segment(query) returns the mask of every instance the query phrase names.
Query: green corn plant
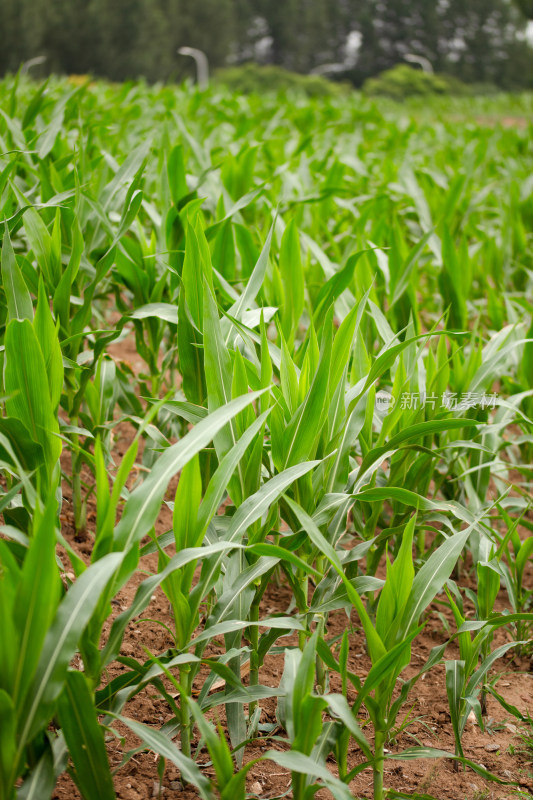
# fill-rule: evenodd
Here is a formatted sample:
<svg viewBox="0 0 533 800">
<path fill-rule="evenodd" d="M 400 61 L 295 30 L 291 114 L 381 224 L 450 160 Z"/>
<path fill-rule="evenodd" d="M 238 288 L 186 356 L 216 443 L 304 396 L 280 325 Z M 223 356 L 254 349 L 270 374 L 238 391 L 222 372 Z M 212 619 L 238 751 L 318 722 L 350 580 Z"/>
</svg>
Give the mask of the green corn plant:
<svg viewBox="0 0 533 800">
<path fill-rule="evenodd" d="M 159 360 L 163 339 L 169 329 L 169 339 L 176 331 L 176 324 L 178 320 L 178 310 L 175 304 L 168 301 L 168 274 L 166 270 L 158 269 L 155 236 L 148 243 L 140 225 L 137 225 L 139 242 L 131 237 L 124 240 L 124 249 L 117 252 L 117 262 L 115 268 L 118 273 L 114 288 L 118 309 L 125 315 L 125 319 L 131 319 L 135 330 L 136 349 L 148 366 L 149 388 L 144 384 L 143 394 L 158 397 L 162 389 L 161 382 L 165 378 L 166 368 L 173 364 L 175 348 L 169 347 L 161 364 Z M 132 297 L 132 309 L 123 300 L 124 288 Z M 142 373 L 138 379 L 144 381 Z"/>
<path fill-rule="evenodd" d="M 156 663 L 174 686 L 182 698 L 182 702 L 187 704 L 192 718 L 197 726 L 200 736 L 199 748 L 204 743 L 210 755 L 214 769 L 215 775 L 208 786 L 206 780 L 181 748 L 180 756 L 182 775 L 196 787 L 203 797 L 208 790 L 210 795 L 215 791 L 218 796 L 226 798 L 233 797 L 246 798 L 246 778 L 248 773 L 261 759 L 252 759 L 245 766 L 235 770 L 233 758 L 220 723 L 217 730 L 214 725 L 206 719 L 202 710 L 192 697 L 189 691 L 184 690 L 167 666 L 157 659 Z M 155 750 L 166 756 L 165 750 L 157 747 Z M 191 768 L 182 768 L 190 760 Z"/>
<path fill-rule="evenodd" d="M 55 215 L 29 207 L 22 191 L 14 190 L 22 209 L 23 233 L 28 242 L 30 253 L 24 263 L 23 279 L 35 295 L 39 279 L 43 279 L 47 295 L 52 296 L 54 313 L 59 325 L 59 338 L 65 361 L 65 393 L 60 402 L 67 412 L 72 429 L 72 479 L 75 525 L 84 528 L 84 513 L 80 477 L 81 464 L 91 460 L 86 457 L 88 443 L 80 447 L 79 419 L 80 409 L 85 396 L 85 387 L 95 373 L 103 347 L 118 335 L 119 331 L 107 330 L 93 323 L 102 319 L 97 310 L 99 301 L 106 302 L 110 271 L 116 254 L 120 254 L 125 246 L 125 235 L 139 213 L 143 197 L 140 188 L 143 160 L 146 155 L 146 145 L 129 155 L 122 168 L 102 193 L 101 201 L 94 199 L 92 221 L 87 213 L 92 201 L 84 196 L 78 187 L 61 195 L 72 198 L 72 208 L 56 208 Z M 118 213 L 112 209 L 113 202 L 120 199 L 126 202 L 120 208 L 118 228 L 107 219 Z M 124 199 L 119 187 L 131 178 L 131 183 Z M 86 342 L 94 353 L 92 360 L 84 348 Z M 97 252 L 94 268 L 89 260 Z M 90 328 L 97 328 L 93 335 Z"/>
<path fill-rule="evenodd" d="M 263 426 L 268 410 L 240 439 L 221 461 L 208 486 L 204 498 L 202 498 L 202 484 L 198 457 L 191 461 L 183 471 L 178 486 L 174 503 L 173 522 L 174 543 L 178 552 L 191 547 L 199 547 L 205 538 L 206 532 L 223 498 L 227 483 L 257 432 Z M 196 563 L 192 562 L 181 570 L 174 572 L 163 584 L 163 589 L 169 598 L 173 610 L 176 629 L 176 648 L 179 653 L 187 646 L 198 624 L 199 618 L 199 603 L 204 599 L 191 597 Z M 182 702 L 182 748 L 187 755 L 190 751 L 189 741 L 190 723 L 188 716 L 187 692 L 190 688 L 190 666 L 185 663 L 180 671 L 180 683 L 185 693 Z M 163 549 L 161 541 L 157 541 L 161 569 L 169 563 L 170 558 Z M 208 594 L 210 589 L 206 586 Z"/>
<path fill-rule="evenodd" d="M 195 655 L 200 657 L 209 639 L 225 628 L 226 620 L 231 633 L 226 633 L 227 650 L 239 648 L 243 629 L 248 626 L 246 609 L 263 585 L 264 577 L 272 572 L 281 557 L 289 559 L 290 555 L 272 545 L 256 543 L 248 539 L 250 544 L 244 553 L 250 553 L 250 566 L 242 568 L 243 559 L 239 557 L 233 567 L 222 551 L 204 563 L 200 579 L 191 592 L 193 566 L 177 576 L 178 582 L 168 583 L 166 590 L 173 606 L 176 623 L 176 647 L 179 653 L 195 644 Z M 315 466 L 317 462 L 309 462 L 287 470 L 268 481 L 241 505 L 220 537 L 222 545 L 241 547 L 247 530 L 268 511 L 271 505 L 294 480 Z M 200 604 L 214 589 L 224 560 L 229 586 L 222 585 L 220 595 L 207 618 L 204 639 L 191 638 L 197 622 Z M 236 747 L 247 736 L 243 708 L 232 703 L 227 706 L 226 713 L 231 739 Z M 250 639 L 252 648 L 251 655 L 250 686 L 257 686 L 261 660 L 258 627 L 267 623 L 250 613 L 249 623 L 255 630 Z M 180 684 L 189 690 L 199 665 L 190 668 L 186 663 L 181 671 Z M 183 496 L 178 492 L 175 508 L 194 524 L 194 517 L 187 515 L 185 503 L 177 503 Z M 217 504 L 213 504 L 206 520 L 203 502 L 196 516 L 208 522 L 215 512 Z M 230 663 L 236 679 L 240 680 L 240 659 L 237 655 Z M 187 742 L 188 718 L 183 720 L 182 734 Z M 204 527 L 197 528 L 198 544 L 205 536 Z M 181 525 L 176 531 L 191 535 L 191 526 L 185 528 Z M 254 713 L 255 701 L 250 695 L 250 720 Z M 207 502 L 212 503 L 213 496 L 208 487 Z M 241 453 L 247 439 L 238 442 Z M 220 466 L 227 471 L 228 458 Z M 184 538 L 177 539 L 182 550 Z M 219 479 L 218 469 L 212 480 Z M 194 495 L 189 492 L 189 497 L 194 504 Z M 272 627 L 281 626 L 279 619 Z M 258 424 L 264 423 L 260 416 Z M 255 587 L 259 580 L 259 590 Z M 237 624 L 230 621 L 239 620 Z"/>
<path fill-rule="evenodd" d="M 298 649 L 286 650 L 284 671 L 280 686 L 282 694 L 278 702 L 278 716 L 287 733 L 291 748 L 282 762 L 287 767 L 293 758 L 292 777 L 292 794 L 297 799 L 313 797 L 317 790 L 316 778 L 323 778 L 335 797 L 346 795 L 346 788 L 329 774 L 325 766 L 324 751 L 328 751 L 331 745 L 329 741 L 330 726 L 324 724 L 323 713 L 329 705 L 325 696 L 314 694 L 316 651 L 319 632 L 315 632 L 301 651 Z M 299 770 L 294 768 L 300 758 L 302 765 Z"/>
<path fill-rule="evenodd" d="M 503 506 L 499 505 L 498 510 L 507 529 L 503 536 L 494 530 L 494 536 L 498 544 L 495 554 L 495 558 L 499 572 L 504 582 L 512 609 L 515 614 L 521 614 L 528 611 L 531 604 L 532 590 L 528 589 L 524 580 L 524 571 L 533 551 L 533 536 L 528 536 L 522 541 L 518 532 L 518 526 L 523 525 L 527 529 L 529 525 L 526 515 L 527 509 L 518 516 L 512 517 Z M 517 620 L 514 627 L 517 641 L 517 652 L 521 653 L 525 646 L 519 643 L 530 639 L 528 633 L 530 629 L 526 620 Z"/>
<path fill-rule="evenodd" d="M 457 638 L 459 645 L 460 659 L 446 661 L 446 687 L 456 747 L 456 755 L 463 757 L 462 739 L 469 713 L 474 712 L 480 728 L 484 729 L 483 716 L 486 712 L 486 693 L 489 688 L 486 684 L 488 673 L 495 661 L 518 644 L 514 641 L 508 642 L 492 650 L 491 645 L 495 628 L 515 622 L 529 622 L 533 618 L 532 614 L 493 614 L 493 603 L 499 587 L 499 574 L 495 560 L 490 563 L 478 562 L 478 593 L 469 592 L 469 597 L 475 600 L 476 614 L 485 613 L 485 618 L 466 622 L 461 594 L 452 581 L 447 589 L 448 600 L 458 629 Z M 458 761 L 454 761 L 454 768 L 458 768 Z"/>
<path fill-rule="evenodd" d="M 267 410 L 226 455 L 215 473 L 199 509 L 198 463 L 192 460 L 183 473 L 175 503 L 175 528 L 173 538 L 178 550 L 178 561 L 167 558 L 163 551 L 166 541 L 158 541 L 162 571 L 154 578 L 167 592 L 175 610 L 177 651 L 187 650 L 192 645 L 190 638 L 196 626 L 200 603 L 212 590 L 222 565 L 220 557 L 214 559 L 192 593 L 191 587 L 195 562 L 209 557 L 211 548 L 199 547 L 222 498 L 228 481 L 247 447 L 266 420 Z M 132 494 L 126 504 L 122 521 L 113 535 L 112 527 L 116 507 L 125 478 L 135 456 L 133 447 L 125 458 L 111 495 L 106 487 L 105 465 L 99 444 L 96 452 L 98 495 L 102 497 L 104 512 L 99 517 L 93 559 L 97 560 L 114 547 L 118 536 L 123 532 L 128 538 L 120 548 L 136 541 L 149 530 L 167 484 L 175 468 L 179 469 L 182 452 L 192 459 L 216 429 L 212 421 L 219 419 L 218 427 L 223 427 L 232 416 L 259 396 L 256 392 L 237 399 L 209 415 L 175 446 L 176 455 L 161 458 L 147 480 Z M 149 594 L 145 588 L 140 592 L 141 599 L 115 623 L 110 639 L 100 657 L 97 646 L 102 626 L 108 614 L 109 596 L 100 603 L 99 610 L 89 628 L 89 640 L 83 642 L 82 652 L 87 669 L 97 682 L 101 669 L 114 656 L 126 623 L 150 598 L 154 581 L 148 580 L 152 588 Z M 235 515 L 226 543 L 222 540 L 220 552 L 239 546 L 246 528 L 264 513 L 272 502 L 296 477 L 316 465 L 312 462 L 288 470 L 265 485 L 243 505 L 241 515 Z M 135 517 L 133 533 L 126 522 L 130 504 L 139 505 L 137 498 L 138 492 L 150 499 L 148 519 Z M 229 613 L 232 604 L 225 600 L 216 608 L 215 619 L 220 624 Z M 190 675 L 190 667 L 185 663 L 180 671 L 182 680 L 189 688 L 198 666 L 194 666 Z M 271 569 L 279 559 L 263 558 L 256 575 L 261 575 L 265 568 Z M 183 742 L 186 751 L 189 719 L 182 719 Z M 216 632 L 215 628 L 205 640 L 204 646 Z M 128 561 L 136 564 L 134 551 Z M 181 708 L 184 713 L 189 709 L 184 701 Z M 241 594 L 233 592 L 232 601 Z M 219 548 L 214 547 L 215 556 Z M 251 583 L 255 575 L 248 578 Z M 247 587 L 243 584 L 241 592 Z"/>
<path fill-rule="evenodd" d="M 186 698 L 199 668 L 203 651 L 210 640 L 220 633 L 232 632 L 231 644 L 238 650 L 240 634 L 247 626 L 271 625 L 281 636 L 288 623 L 290 631 L 299 625 L 297 620 L 247 620 L 240 615 L 235 622 L 236 609 L 241 610 L 243 598 L 258 579 L 271 572 L 282 557 L 306 567 L 298 558 L 271 544 L 248 544 L 252 564 L 225 592 L 222 584 L 219 597 L 207 619 L 204 635 L 193 635 L 198 623 L 200 605 L 216 588 L 222 566 L 228 571 L 229 563 L 224 554 L 233 549 L 243 547 L 243 539 L 248 528 L 268 511 L 269 507 L 294 480 L 315 466 L 316 462 L 305 463 L 289 469 L 271 479 L 245 501 L 223 529 L 220 541 L 213 537 L 212 521 L 228 482 L 247 446 L 264 422 L 268 409 L 226 455 L 215 472 L 202 502 L 198 505 L 200 486 L 197 461 L 190 461 L 182 474 L 174 506 L 174 529 L 169 536 L 165 534 L 155 542 L 160 557 L 161 571 L 141 585 L 135 603 L 115 621 L 107 644 L 102 655 L 102 664 L 108 663 L 117 652 L 121 636 L 128 621 L 142 610 L 150 598 L 155 586 L 161 584 L 171 603 L 176 618 L 175 647 L 169 654 L 172 663 L 180 664 L 180 683 L 183 693 L 179 718 L 184 753 L 189 751 L 191 721 Z M 239 708 L 232 716 L 231 709 L 236 700 L 233 695 L 226 712 L 231 736 L 240 744 L 246 731 L 242 726 L 243 715 Z M 256 673 L 264 656 L 263 643 L 258 636 L 252 655 L 256 660 L 254 668 Z M 235 671 L 229 683 L 232 690 L 240 681 L 240 659 L 236 656 L 229 665 Z M 243 408 L 256 396 L 252 394 L 233 401 L 230 405 Z M 163 548 L 173 540 L 177 547 L 177 555 L 169 559 Z M 199 582 L 191 586 L 196 562 L 203 562 Z M 256 701 L 253 692 L 243 692 L 243 701 L 251 704 L 252 710 Z M 221 408 L 207 417 L 199 426 L 205 425 L 212 415 L 220 416 Z M 260 696 L 261 688 L 251 674 L 251 688 L 256 685 Z M 186 655 L 192 646 L 196 654 L 192 660 Z M 206 535 L 211 544 L 200 547 Z"/>
<path fill-rule="evenodd" d="M 171 478 L 202 450 L 228 421 L 243 408 L 257 399 L 258 395 L 252 393 L 235 400 L 204 418 L 181 440 L 167 448 L 145 479 L 127 498 L 120 521 L 116 523 L 117 510 L 128 476 L 136 457 L 138 441 L 134 441 L 125 455 L 116 477 L 113 489 L 110 490 L 102 448 L 98 443 L 96 451 L 97 491 L 101 506 L 97 519 L 96 539 L 92 554 L 92 563 L 97 563 L 113 551 L 124 554 L 124 559 L 107 594 L 102 596 L 88 628 L 87 638 L 83 642 L 82 654 L 85 662 L 87 675 L 93 682 L 93 689 L 98 685 L 103 668 L 117 655 L 127 622 L 132 618 L 124 614 L 116 620 L 105 648 L 100 649 L 100 639 L 103 626 L 109 615 L 111 599 L 136 569 L 139 557 L 139 541 L 151 532 Z M 185 550 L 190 561 L 195 560 L 196 550 L 194 546 Z M 164 571 L 158 574 L 156 586 L 165 581 Z M 144 590 L 141 594 L 146 605 L 150 597 Z M 171 565 L 170 572 L 180 565 Z"/>
<path fill-rule="evenodd" d="M 44 797 L 49 796 L 55 783 L 53 750 L 55 745 L 53 734 L 46 731 L 57 710 L 66 722 L 66 739 L 76 766 L 79 783 L 86 797 L 114 797 L 102 734 L 97 731 L 96 717 L 89 716 L 84 734 L 92 743 L 89 751 L 80 749 L 79 709 L 92 703 L 84 677 L 70 679 L 68 669 L 84 631 L 99 600 L 123 556 L 118 553 L 109 555 L 85 571 L 68 592 L 63 593 L 55 556 L 57 504 L 53 494 L 44 507 L 37 498 L 33 522 L 32 536 L 21 563 L 10 542 L 1 541 L 1 562 L 0 595 L 5 628 L 2 644 L 3 651 L 0 684 L 3 724 L 7 733 L 2 739 L 0 796 L 8 800 L 14 799 L 16 782 L 22 777 L 26 789 Z M 80 684 L 80 692 L 71 693 L 75 682 Z M 89 753 L 93 759 L 92 768 L 88 762 Z"/>
<path fill-rule="evenodd" d="M 227 800 L 232 797 L 246 800 L 246 778 L 248 773 L 260 759 L 252 759 L 244 766 L 239 769 L 235 770 L 232 754 L 220 725 L 218 727 L 218 733 L 213 725 L 208 721 L 195 701 L 189 696 L 186 701 L 189 705 L 201 737 L 207 748 L 215 770 L 214 787 L 218 796 Z"/>
<path fill-rule="evenodd" d="M 43 282 L 39 282 L 37 307 L 34 316 L 31 297 L 18 268 L 7 229 L 2 248 L 2 274 L 6 295 L 9 299 L 7 324 L 5 334 L 4 377 L 5 407 L 8 419 L 17 420 L 24 431 L 23 441 L 28 440 L 41 451 L 36 477 L 38 491 L 44 499 L 55 490 L 59 482 L 60 474 L 58 461 L 62 450 L 57 415 L 63 384 L 63 366 L 60 345 Z"/>
<path fill-rule="evenodd" d="M 125 725 L 149 748 L 163 759 L 175 765 L 180 771 L 185 781 L 197 789 L 202 800 L 212 800 L 215 796 L 211 782 L 192 759 L 185 756 L 166 734 L 138 721 L 116 714 L 116 718 Z"/>
<path fill-rule="evenodd" d="M 363 684 L 356 676 L 351 677 L 357 691 L 357 698 L 351 710 L 356 718 L 359 709 L 364 705 L 373 724 L 375 736 L 372 761 L 375 799 L 384 797 L 383 773 L 385 756 L 384 750 L 387 739 L 396 722 L 396 718 L 406 697 L 401 694 L 399 700 L 392 700 L 399 675 L 410 660 L 410 645 L 420 631 L 419 620 L 423 612 L 448 580 L 456 561 L 472 532 L 474 525 L 452 535 L 439 546 L 415 575 L 413 563 L 412 548 L 416 517 L 412 517 L 402 534 L 402 542 L 396 558 L 389 567 L 387 579 L 378 600 L 375 625 L 370 619 L 362 601 L 345 574 L 337 553 L 325 540 L 313 521 L 302 509 L 293 504 L 295 512 L 310 538 L 320 545 L 326 557 L 342 580 L 350 599 L 358 613 L 367 639 L 372 668 Z M 422 747 L 419 754 L 424 758 L 425 752 Z M 347 782 L 354 775 L 350 773 L 346 777 Z"/>
<path fill-rule="evenodd" d="M 248 796 L 246 790 L 246 776 L 261 761 L 270 760 L 291 771 L 294 788 L 298 797 L 312 797 L 321 786 L 327 787 L 335 798 L 347 798 L 351 795 L 346 787 L 325 767 L 324 756 L 319 747 L 313 749 L 312 756 L 308 756 L 293 747 L 288 751 L 269 750 L 263 756 L 250 760 L 243 767 L 235 769 L 233 757 L 221 727 L 216 730 L 213 724 L 206 719 L 199 706 L 190 696 L 188 702 L 200 735 L 200 742 L 204 743 L 209 753 L 214 769 L 214 778 L 210 780 L 200 771 L 193 760 L 188 758 L 177 748 L 163 731 L 157 731 L 146 725 L 118 715 L 113 715 L 131 729 L 146 745 L 179 768 L 184 779 L 198 790 L 201 797 L 210 800 L 215 796 L 244 798 Z M 303 701 L 307 700 L 307 706 L 313 695 L 308 691 L 298 693 Z M 327 740 L 328 727 L 319 737 L 318 744 Z M 177 690 L 180 685 L 174 680 Z M 168 677 L 172 680 L 172 675 L 168 673 Z"/>
</svg>

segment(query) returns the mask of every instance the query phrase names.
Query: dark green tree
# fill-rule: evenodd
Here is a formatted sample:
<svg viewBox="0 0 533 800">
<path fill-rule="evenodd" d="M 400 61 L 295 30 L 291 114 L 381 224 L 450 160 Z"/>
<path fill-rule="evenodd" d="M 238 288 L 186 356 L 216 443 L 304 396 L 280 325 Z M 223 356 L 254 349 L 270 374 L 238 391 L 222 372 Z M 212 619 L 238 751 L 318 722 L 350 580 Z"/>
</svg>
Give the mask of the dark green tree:
<svg viewBox="0 0 533 800">
<path fill-rule="evenodd" d="M 212 67 L 221 66 L 231 54 L 236 43 L 236 21 L 233 0 L 201 0 L 201 2 L 190 2 L 190 0 L 182 0 L 179 4 L 179 15 L 176 20 L 174 39 L 176 46 L 188 46 L 201 49 L 206 53 Z"/>
<path fill-rule="evenodd" d="M 519 8 L 526 18 L 533 20 L 533 0 L 515 0 L 515 3 Z"/>
<path fill-rule="evenodd" d="M 107 76 L 114 80 L 119 81 L 144 76 L 150 81 L 167 75 L 170 66 L 171 48 L 168 24 L 158 0 L 92 0 L 89 9 L 91 17 L 91 27 L 96 34 L 93 46 L 92 69 L 96 74 Z"/>
<path fill-rule="evenodd" d="M 475 0 L 285 0 L 141 0 L 0 0 L 3 41 L 10 44 L 0 49 L 0 72 L 16 71 L 22 62 L 39 55 L 46 55 L 48 72 L 89 73 L 119 81 L 143 76 L 150 81 L 178 78 L 194 73 L 194 62 L 177 55 L 176 50 L 184 45 L 199 48 L 207 54 L 212 69 L 230 62 L 241 62 L 255 58 L 257 40 L 269 38 L 270 46 L 265 52 L 267 61 L 304 73 L 325 64 L 344 62 L 348 34 L 357 30 L 363 39 L 357 63 L 344 74 L 358 86 L 367 78 L 404 61 L 409 52 L 429 59 L 437 71 L 449 72 L 467 81 L 492 82 L 506 88 L 520 88 L 532 83 L 531 50 L 525 36 L 526 16 L 532 13 L 533 0 Z"/>
<path fill-rule="evenodd" d="M 0 0 L 0 13 L 2 37 L 2 47 L 0 47 L 0 70 L 15 72 L 23 62 L 35 57 L 45 55 L 45 38 L 47 29 L 46 10 L 46 0 Z"/>
<path fill-rule="evenodd" d="M 97 19 L 92 17 L 91 8 L 91 0 L 52 0 L 46 4 L 45 15 L 46 29 L 43 36 L 43 46 L 47 56 L 47 68 L 56 72 L 64 72 L 70 74 L 85 74 L 94 70 L 96 64 L 95 57 L 95 46 L 98 41 L 99 27 Z"/>
<path fill-rule="evenodd" d="M 519 88 L 531 83 L 533 75 L 532 51 L 525 37 L 526 20 L 509 0 L 447 0 L 447 5 L 440 14 L 441 57 L 439 66 L 467 82 L 488 82 L 509 89 Z"/>
<path fill-rule="evenodd" d="M 518 88 L 532 82 L 531 49 L 524 36 L 526 21 L 510 0 L 441 0 L 435 3 L 424 0 L 361 0 L 358 14 L 354 12 L 354 20 L 358 25 L 362 35 L 362 45 L 357 64 L 350 75 L 355 83 L 361 83 L 364 79 L 404 61 L 406 55 L 413 54 L 427 58 L 436 71 L 447 72 L 467 82 L 491 82 L 507 88 Z"/>
<path fill-rule="evenodd" d="M 271 0 L 255 0 L 252 4 L 256 15 L 265 21 L 267 34 L 272 38 L 271 57 L 272 62 L 281 66 L 301 72 L 308 72 L 315 67 L 328 63 L 342 62 L 344 58 L 344 49 L 348 35 L 354 28 L 354 16 L 352 12 L 350 0 L 286 0 L 282 4 Z"/>
<path fill-rule="evenodd" d="M 356 77 L 360 80 L 390 68 L 396 64 L 404 62 L 405 56 L 413 53 L 428 59 L 434 64 L 439 58 L 439 36 L 438 31 L 439 19 L 435 3 L 428 3 L 423 0 L 363 0 L 364 10 L 361 17 L 362 44 L 356 69 Z"/>
</svg>

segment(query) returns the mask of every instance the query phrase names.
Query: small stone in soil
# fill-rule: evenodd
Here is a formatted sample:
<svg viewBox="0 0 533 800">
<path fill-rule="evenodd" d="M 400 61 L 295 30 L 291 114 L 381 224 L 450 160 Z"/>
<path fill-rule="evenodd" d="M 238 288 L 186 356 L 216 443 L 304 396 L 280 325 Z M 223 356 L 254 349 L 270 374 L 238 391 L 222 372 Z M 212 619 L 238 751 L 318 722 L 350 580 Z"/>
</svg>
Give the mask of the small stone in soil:
<svg viewBox="0 0 533 800">
<path fill-rule="evenodd" d="M 183 787 L 180 781 L 174 780 L 170 782 L 170 788 L 174 791 L 182 791 Z"/>
<path fill-rule="evenodd" d="M 261 794 L 263 792 L 263 788 L 261 784 L 257 781 L 251 785 L 250 790 L 252 794 L 257 795 Z"/>
<path fill-rule="evenodd" d="M 485 746 L 485 750 L 489 752 L 496 752 L 500 749 L 500 745 L 499 745 L 495 743 L 490 743 Z"/>
<path fill-rule="evenodd" d="M 517 728 L 514 724 L 510 723 L 506 723 L 505 727 L 508 730 L 512 733 L 514 734 L 517 733 Z"/>
</svg>

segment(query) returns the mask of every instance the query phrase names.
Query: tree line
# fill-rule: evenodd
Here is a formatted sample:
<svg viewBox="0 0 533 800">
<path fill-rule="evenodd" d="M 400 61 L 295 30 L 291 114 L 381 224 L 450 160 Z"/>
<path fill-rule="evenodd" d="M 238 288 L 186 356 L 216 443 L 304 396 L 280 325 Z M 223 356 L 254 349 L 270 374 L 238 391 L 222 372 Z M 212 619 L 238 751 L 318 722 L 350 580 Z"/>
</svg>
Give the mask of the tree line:
<svg viewBox="0 0 533 800">
<path fill-rule="evenodd" d="M 73 74 L 92 74 L 118 81 L 144 76 L 148 81 L 179 80 L 191 72 L 193 66 L 175 52 L 183 45 L 204 49 L 212 68 L 253 60 L 275 64 L 303 73 L 334 63 L 331 74 L 359 85 L 366 79 L 403 61 L 408 53 L 428 58 L 436 71 L 445 72 L 469 82 L 492 83 L 511 90 L 533 86 L 533 51 L 525 36 L 529 0 L 439 0 L 0 0 L 3 46 L 0 50 L 0 72 L 16 71 L 21 63 L 36 56 L 47 56 L 43 70 Z"/>
</svg>

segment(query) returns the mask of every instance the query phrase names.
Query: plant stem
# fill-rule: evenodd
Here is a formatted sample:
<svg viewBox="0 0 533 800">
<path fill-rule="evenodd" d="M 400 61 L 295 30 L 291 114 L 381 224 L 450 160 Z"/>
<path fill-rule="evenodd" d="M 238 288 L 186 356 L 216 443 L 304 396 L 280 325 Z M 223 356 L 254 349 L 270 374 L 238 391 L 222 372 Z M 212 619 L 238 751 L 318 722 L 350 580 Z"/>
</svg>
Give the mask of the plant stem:
<svg viewBox="0 0 533 800">
<path fill-rule="evenodd" d="M 307 613 L 308 583 L 308 575 L 301 570 L 299 570 L 299 581 L 301 590 L 304 598 L 305 607 L 300 609 L 300 613 Z M 307 641 L 306 631 L 298 631 L 299 647 L 302 652 Z M 306 617 L 306 628 L 309 628 L 309 623 Z"/>
<path fill-rule="evenodd" d="M 73 444 L 72 455 L 72 500 L 74 515 L 74 525 L 76 534 L 84 533 L 86 525 L 86 512 L 82 496 L 81 481 L 81 459 L 79 455 L 79 434 L 73 434 L 72 439 Z M 74 423 L 76 425 L 77 419 Z"/>
<path fill-rule="evenodd" d="M 292 775 L 293 796 L 293 800 L 303 800 L 305 793 L 307 775 L 303 773 L 299 773 L 293 772 Z"/>
<path fill-rule="evenodd" d="M 481 712 L 482 716 L 487 716 L 487 694 L 485 680 L 483 680 L 481 691 L 480 700 Z M 482 663 L 490 656 L 492 636 L 491 635 L 488 639 L 483 642 L 481 650 L 481 655 Z M 488 678 L 488 674 L 486 677 Z"/>
<path fill-rule="evenodd" d="M 522 621 L 518 621 L 516 624 L 516 639 L 519 641 L 523 641 L 528 639 L 528 635 L 526 623 Z M 517 609 L 520 614 L 524 610 L 523 605 L 521 594 L 521 587 L 518 588 L 517 595 Z M 519 657 L 523 656 L 525 651 L 524 646 L 521 644 L 516 647 L 516 652 Z"/>
<path fill-rule="evenodd" d="M 487 714 L 487 694 L 484 684 L 481 691 L 480 702 L 481 712 L 482 716 L 486 716 Z"/>
<path fill-rule="evenodd" d="M 418 531 L 416 539 L 416 550 L 418 558 L 423 558 L 426 551 L 426 541 L 425 530 L 422 529 Z"/>
<path fill-rule="evenodd" d="M 259 643 L 259 629 L 258 625 L 252 625 L 249 630 L 249 637 L 251 645 L 249 686 L 257 686 L 259 682 L 259 655 L 258 651 Z M 250 609 L 250 622 L 258 622 L 259 618 L 259 610 L 260 600 L 257 591 Z M 257 706 L 257 701 L 252 701 L 249 705 L 249 720 L 251 720 Z"/>
<path fill-rule="evenodd" d="M 340 735 L 339 739 L 338 739 L 335 752 L 336 752 L 337 762 L 339 774 L 339 779 L 344 782 L 346 781 L 346 777 L 348 773 L 347 757 L 350 734 L 347 729 L 344 729 Z"/>
<path fill-rule="evenodd" d="M 384 746 L 386 738 L 386 732 L 377 730 L 375 732 L 375 739 L 374 754 L 375 758 L 373 768 L 373 780 L 374 800 L 383 800 L 384 796 L 383 779 L 384 781 Z"/>
<path fill-rule="evenodd" d="M 316 684 L 320 689 L 322 694 L 326 694 L 327 688 L 327 670 L 321 658 L 317 654 L 316 661 Z M 322 638 L 324 638 L 325 628 L 325 623 L 324 616 L 321 615 L 316 628 L 318 635 Z"/>
<path fill-rule="evenodd" d="M 179 671 L 180 675 L 180 681 L 183 691 L 180 698 L 180 720 L 181 750 L 185 756 L 190 757 L 191 750 L 190 735 L 190 711 L 187 699 L 190 694 L 190 666 L 187 664 L 181 666 Z"/>
</svg>

